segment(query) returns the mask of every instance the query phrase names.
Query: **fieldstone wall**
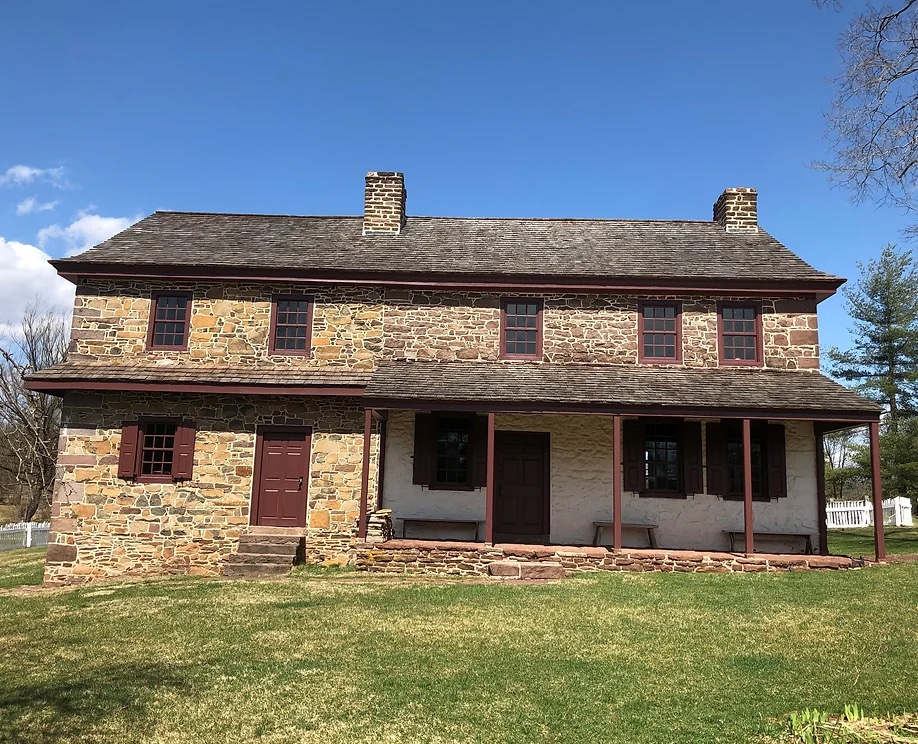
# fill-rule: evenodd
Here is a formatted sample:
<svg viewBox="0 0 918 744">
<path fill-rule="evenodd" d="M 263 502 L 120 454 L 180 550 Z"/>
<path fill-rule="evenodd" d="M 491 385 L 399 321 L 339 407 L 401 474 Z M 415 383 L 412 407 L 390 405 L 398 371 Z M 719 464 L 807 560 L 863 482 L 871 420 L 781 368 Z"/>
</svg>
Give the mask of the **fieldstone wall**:
<svg viewBox="0 0 918 744">
<path fill-rule="evenodd" d="M 356 567 L 358 571 L 403 574 L 438 574 L 458 576 L 497 576 L 503 578 L 515 578 L 533 573 L 514 569 L 514 564 L 535 562 L 544 567 L 559 566 L 569 575 L 580 572 L 611 571 L 724 573 L 771 572 L 816 569 L 846 569 L 864 565 L 848 557 L 830 556 L 757 554 L 749 558 L 731 553 L 625 549 L 617 553 L 601 547 L 585 547 L 581 548 L 498 544 L 490 548 L 470 543 L 393 540 L 373 545 L 364 544 L 357 547 Z"/>
<path fill-rule="evenodd" d="M 261 425 L 313 426 L 307 505 L 307 560 L 319 561 L 350 556 L 359 510 L 363 448 L 363 410 L 358 399 L 203 396 L 107 393 L 103 394 L 70 394 L 66 396 L 45 581 L 49 584 L 79 583 L 112 576 L 184 573 L 217 575 L 223 560 L 236 549 L 239 535 L 249 527 L 257 426 Z M 174 484 L 133 483 L 116 477 L 122 422 L 146 415 L 182 416 L 197 422 L 193 480 Z M 375 508 L 378 437 L 375 431 L 372 440 L 370 508 Z"/>
<path fill-rule="evenodd" d="M 75 302 L 71 358 L 75 360 L 104 360 L 110 363 L 171 360 L 207 365 L 289 365 L 371 371 L 380 359 L 496 361 L 500 352 L 500 295 L 489 294 L 325 286 L 262 285 L 253 283 L 108 281 L 95 279 L 79 285 Z M 544 361 L 561 363 L 638 364 L 638 301 L 650 299 L 679 300 L 682 305 L 684 367 L 717 367 L 718 363 L 717 301 L 697 297 L 564 294 L 527 295 L 544 299 Z M 794 299 L 761 300 L 765 368 L 814 371 L 819 365 L 818 326 L 813 301 Z M 268 348 L 272 294 L 304 293 L 315 297 L 311 356 L 270 355 Z M 188 351 L 146 351 L 151 291 L 169 289 L 194 292 Z M 729 301 L 747 301 L 751 298 L 731 297 Z"/>
<path fill-rule="evenodd" d="M 108 362 L 169 359 L 184 360 L 197 364 L 246 365 L 291 365 L 326 368 L 342 367 L 352 370 L 370 370 L 381 349 L 383 304 L 380 291 L 373 289 L 319 286 L 305 288 L 286 284 L 268 285 L 251 283 L 114 281 L 92 279 L 78 286 L 75 300 L 70 360 L 104 360 Z M 269 339 L 272 295 L 305 294 L 315 298 L 312 332 L 312 353 L 309 357 L 269 354 Z M 193 291 L 191 324 L 187 351 L 146 350 L 152 290 Z"/>
</svg>

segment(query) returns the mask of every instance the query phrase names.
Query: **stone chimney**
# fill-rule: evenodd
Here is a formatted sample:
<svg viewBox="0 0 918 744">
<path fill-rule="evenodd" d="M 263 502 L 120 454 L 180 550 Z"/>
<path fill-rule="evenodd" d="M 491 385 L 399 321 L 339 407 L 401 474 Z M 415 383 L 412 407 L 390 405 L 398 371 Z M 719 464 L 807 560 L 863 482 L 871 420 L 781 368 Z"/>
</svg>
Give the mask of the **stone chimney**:
<svg viewBox="0 0 918 744">
<path fill-rule="evenodd" d="M 727 232 L 742 233 L 753 233 L 758 232 L 757 211 L 757 192 L 755 188 L 738 187 L 726 189 L 716 201 L 713 208 L 713 217 Z"/>
<path fill-rule="evenodd" d="M 404 184 L 404 174 L 397 172 L 367 172 L 366 177 L 363 234 L 383 234 L 398 235 L 405 222 L 406 191 Z"/>
</svg>

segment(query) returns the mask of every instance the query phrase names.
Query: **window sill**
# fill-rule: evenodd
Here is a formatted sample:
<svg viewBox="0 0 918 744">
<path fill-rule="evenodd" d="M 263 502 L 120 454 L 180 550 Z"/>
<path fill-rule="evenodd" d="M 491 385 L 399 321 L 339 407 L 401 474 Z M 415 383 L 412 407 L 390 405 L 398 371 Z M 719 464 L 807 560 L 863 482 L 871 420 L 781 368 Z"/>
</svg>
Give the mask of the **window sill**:
<svg viewBox="0 0 918 744">
<path fill-rule="evenodd" d="M 638 492 L 639 498 L 656 498 L 679 499 L 687 500 L 687 494 L 682 492 L 672 491 L 648 491 L 646 490 Z"/>
<path fill-rule="evenodd" d="M 139 476 L 134 479 L 134 483 L 156 483 L 160 484 L 167 483 L 174 483 L 174 478 L 170 475 L 168 476 Z"/>
<path fill-rule="evenodd" d="M 268 356 L 276 356 L 293 357 L 308 358 L 313 356 L 311 347 L 309 350 L 300 351 L 296 350 L 278 350 L 270 349 Z"/>
<path fill-rule="evenodd" d="M 760 367 L 764 366 L 762 360 L 729 360 L 721 359 L 719 362 L 721 366 L 733 366 L 756 367 Z"/>
<path fill-rule="evenodd" d="M 441 484 L 428 484 L 427 489 L 431 491 L 451 491 L 470 492 L 476 490 L 477 486 L 467 485 Z"/>
<path fill-rule="evenodd" d="M 679 365 L 683 364 L 683 360 L 680 358 L 671 359 L 659 358 L 638 358 L 638 364 L 647 365 Z"/>
</svg>

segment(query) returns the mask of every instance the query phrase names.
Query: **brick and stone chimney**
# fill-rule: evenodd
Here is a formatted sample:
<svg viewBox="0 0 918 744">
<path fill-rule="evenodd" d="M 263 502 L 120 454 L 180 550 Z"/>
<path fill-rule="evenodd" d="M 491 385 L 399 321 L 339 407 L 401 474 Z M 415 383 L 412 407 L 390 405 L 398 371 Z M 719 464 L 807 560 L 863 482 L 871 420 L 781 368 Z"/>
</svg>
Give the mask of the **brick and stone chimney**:
<svg viewBox="0 0 918 744">
<path fill-rule="evenodd" d="M 399 172 L 367 172 L 366 177 L 363 234 L 383 234 L 398 235 L 405 222 L 406 192 L 404 182 L 404 174 Z"/>
<path fill-rule="evenodd" d="M 755 188 L 738 187 L 726 189 L 716 201 L 713 208 L 713 217 L 727 232 L 742 233 L 753 233 L 758 232 L 757 213 L 757 192 Z"/>
</svg>

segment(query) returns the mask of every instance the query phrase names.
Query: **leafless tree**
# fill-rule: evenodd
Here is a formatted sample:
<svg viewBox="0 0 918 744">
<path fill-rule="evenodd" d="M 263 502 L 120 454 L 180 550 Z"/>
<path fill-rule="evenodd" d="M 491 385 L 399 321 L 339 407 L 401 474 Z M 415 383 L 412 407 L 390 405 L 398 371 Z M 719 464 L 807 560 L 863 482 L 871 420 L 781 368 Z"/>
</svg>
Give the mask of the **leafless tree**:
<svg viewBox="0 0 918 744">
<path fill-rule="evenodd" d="M 830 173 L 834 181 L 850 188 L 856 201 L 872 199 L 913 211 L 918 207 L 918 55 L 918 0 L 896 0 L 891 3 L 865 3 L 852 20 L 839 42 L 843 69 L 836 82 L 836 97 L 828 114 L 829 134 L 833 142 L 834 158 L 817 165 Z M 817 4 L 837 8 L 853 4 L 842 0 L 817 0 Z"/>
<path fill-rule="evenodd" d="M 58 398 L 27 390 L 22 379 L 26 373 L 48 367 L 64 360 L 67 346 L 67 317 L 65 311 L 47 308 L 36 302 L 26 308 L 19 328 L 5 333 L 0 338 L 0 472 L 19 498 L 19 517 L 29 521 L 39 509 L 49 506 L 54 482 L 60 423 L 61 404 Z"/>
</svg>

